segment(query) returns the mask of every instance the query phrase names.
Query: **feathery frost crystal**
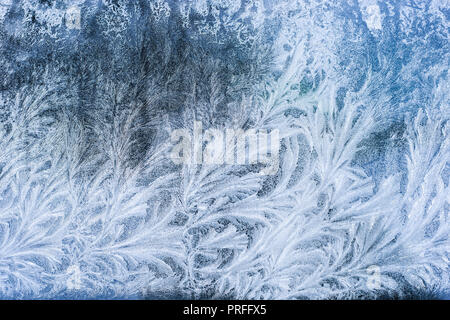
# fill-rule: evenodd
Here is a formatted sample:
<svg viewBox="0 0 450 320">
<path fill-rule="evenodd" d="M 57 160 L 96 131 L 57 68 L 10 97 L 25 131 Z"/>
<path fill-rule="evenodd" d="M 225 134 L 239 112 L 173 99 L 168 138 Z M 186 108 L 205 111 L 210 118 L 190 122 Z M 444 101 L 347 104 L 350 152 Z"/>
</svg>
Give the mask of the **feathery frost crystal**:
<svg viewBox="0 0 450 320">
<path fill-rule="evenodd" d="M 309 299 L 449 298 L 450 294 L 450 188 L 449 1 L 412 1 L 192 0 L 98 1 L 88 0 L 0 0 L 0 299 L 172 298 Z"/>
</svg>

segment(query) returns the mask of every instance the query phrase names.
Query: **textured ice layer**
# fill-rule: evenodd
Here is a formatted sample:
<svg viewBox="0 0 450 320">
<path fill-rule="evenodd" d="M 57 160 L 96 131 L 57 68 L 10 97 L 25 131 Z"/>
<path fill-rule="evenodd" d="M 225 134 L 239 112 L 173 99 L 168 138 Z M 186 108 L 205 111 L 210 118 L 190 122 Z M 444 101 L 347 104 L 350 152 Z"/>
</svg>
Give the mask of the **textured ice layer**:
<svg viewBox="0 0 450 320">
<path fill-rule="evenodd" d="M 449 298 L 450 109 L 449 104 L 449 3 L 445 1 L 247 1 L 227 0 L 179 1 L 7 0 L 0 3 L 0 298 L 31 299 L 141 298 L 322 299 Z M 258 162 L 210 162 L 192 160 L 210 147 L 222 147 L 217 134 L 228 130 L 249 134 L 245 151 Z M 270 161 L 260 162 L 262 155 L 251 153 L 251 133 L 277 133 L 267 141 L 273 145 Z M 174 161 L 175 133 L 188 135 L 183 155 L 191 155 L 190 161 Z M 208 132 L 219 140 L 207 141 Z M 225 141 L 225 150 L 233 145 Z"/>
</svg>

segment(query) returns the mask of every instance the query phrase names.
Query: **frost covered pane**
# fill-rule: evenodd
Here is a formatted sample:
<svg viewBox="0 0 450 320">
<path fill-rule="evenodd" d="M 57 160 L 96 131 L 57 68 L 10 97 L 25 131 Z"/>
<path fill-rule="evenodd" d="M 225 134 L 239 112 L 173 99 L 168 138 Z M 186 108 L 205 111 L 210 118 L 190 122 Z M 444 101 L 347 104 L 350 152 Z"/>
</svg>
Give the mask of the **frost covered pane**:
<svg viewBox="0 0 450 320">
<path fill-rule="evenodd" d="M 449 202 L 450 142 L 448 4 L 441 1 L 390 2 L 254 1 L 99 1 L 22 1 L 0 2 L 0 260 L 0 298 L 27 299 L 145 298 L 318 299 L 449 298 L 450 290 Z"/>
</svg>

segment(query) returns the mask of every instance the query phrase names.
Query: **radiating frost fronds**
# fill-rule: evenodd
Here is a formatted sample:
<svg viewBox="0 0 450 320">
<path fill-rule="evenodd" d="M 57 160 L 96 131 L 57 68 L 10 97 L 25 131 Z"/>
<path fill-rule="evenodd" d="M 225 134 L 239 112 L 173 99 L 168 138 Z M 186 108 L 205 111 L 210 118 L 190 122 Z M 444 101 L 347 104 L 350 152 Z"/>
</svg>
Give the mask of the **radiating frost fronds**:
<svg viewBox="0 0 450 320">
<path fill-rule="evenodd" d="M 104 298 L 356 299 L 449 297 L 449 201 L 450 151 L 448 9 L 442 1 L 389 2 L 346 1 L 199 1 L 47 1 L 19 0 L 0 3 L 0 294 L 0 298 L 67 298 L 71 299 Z"/>
</svg>

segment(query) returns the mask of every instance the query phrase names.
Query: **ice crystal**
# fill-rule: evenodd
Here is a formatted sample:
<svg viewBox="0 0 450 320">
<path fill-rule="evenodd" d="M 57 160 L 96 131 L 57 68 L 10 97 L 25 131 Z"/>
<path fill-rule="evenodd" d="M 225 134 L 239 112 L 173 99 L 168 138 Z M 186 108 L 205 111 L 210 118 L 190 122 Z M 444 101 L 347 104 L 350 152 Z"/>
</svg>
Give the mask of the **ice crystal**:
<svg viewBox="0 0 450 320">
<path fill-rule="evenodd" d="M 440 1 L 258 1 L 102 1 L 25 0 L 0 2 L 0 150 L 0 298 L 123 298 L 354 299 L 448 297 L 450 280 L 449 206 L 450 141 L 448 3 Z M 266 174 L 268 163 L 196 163 L 171 161 L 173 130 L 195 131 L 194 123 L 201 123 L 204 130 L 255 132 L 279 132 L 278 160 L 274 174 Z M 78 27 L 67 12 L 80 13 Z"/>
</svg>

